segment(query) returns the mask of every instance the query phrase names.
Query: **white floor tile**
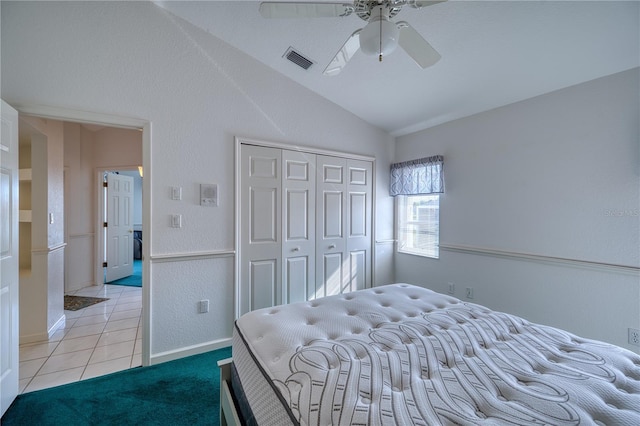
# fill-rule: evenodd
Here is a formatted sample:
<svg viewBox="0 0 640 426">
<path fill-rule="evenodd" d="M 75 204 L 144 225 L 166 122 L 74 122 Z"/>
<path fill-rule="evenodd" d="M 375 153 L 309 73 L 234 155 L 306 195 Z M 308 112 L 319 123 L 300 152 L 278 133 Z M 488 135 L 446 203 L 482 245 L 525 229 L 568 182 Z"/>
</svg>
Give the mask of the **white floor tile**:
<svg viewBox="0 0 640 426">
<path fill-rule="evenodd" d="M 109 321 L 115 321 L 130 318 L 140 318 L 141 316 L 141 309 L 135 309 L 133 310 L 129 310 L 123 311 L 113 312 L 109 318 Z"/>
<path fill-rule="evenodd" d="M 137 328 L 139 324 L 139 320 L 138 316 L 133 318 L 129 318 L 120 320 L 110 321 L 105 325 L 104 331 L 107 332 L 127 329 L 132 328 Z"/>
<path fill-rule="evenodd" d="M 31 382 L 32 378 L 27 378 L 29 379 L 23 379 L 19 380 L 19 388 L 18 393 L 21 394 L 23 393 L 27 385 Z"/>
<path fill-rule="evenodd" d="M 77 311 L 65 310 L 65 328 L 57 331 L 47 342 L 25 344 L 20 346 L 20 363 L 19 392 L 24 393 L 77 381 L 134 367 L 141 366 L 141 335 L 142 289 L 135 287 L 103 285 L 81 289 L 70 294 L 93 297 L 108 297 L 108 300 Z"/>
<path fill-rule="evenodd" d="M 115 304 L 99 303 L 100 304 L 93 305 L 84 309 L 83 310 L 83 316 L 89 316 L 105 314 L 110 314 L 113 310 L 116 305 Z"/>
<path fill-rule="evenodd" d="M 82 374 L 85 368 L 84 366 L 76 368 L 57 372 L 54 373 L 39 375 L 33 378 L 24 391 L 25 393 L 43 389 L 62 385 L 80 380 Z"/>
<path fill-rule="evenodd" d="M 83 337 L 91 335 L 98 335 L 102 333 L 105 327 L 104 323 L 96 324 L 81 326 L 74 327 L 67 332 L 65 339 L 77 338 L 78 337 Z"/>
<path fill-rule="evenodd" d="M 137 353 L 132 356 L 131 367 L 132 368 L 142 366 L 142 358 L 141 353 Z"/>
<path fill-rule="evenodd" d="M 135 341 L 125 341 L 127 342 L 116 343 L 114 344 L 96 347 L 89 361 L 89 364 L 99 363 L 128 356 L 131 357 L 134 351 Z"/>
<path fill-rule="evenodd" d="M 135 309 L 139 308 L 141 304 L 142 303 L 131 303 L 117 304 L 113 310 L 113 312 L 117 312 Z"/>
<path fill-rule="evenodd" d="M 75 368 L 88 365 L 87 364 L 94 349 L 88 349 L 79 351 L 56 355 L 51 356 L 43 365 L 39 372 L 41 374 L 47 374 Z"/>
<path fill-rule="evenodd" d="M 19 346 L 19 358 L 20 362 L 27 361 L 40 358 L 45 358 L 51 355 L 56 348 L 59 342 L 42 342 L 44 343 L 39 343 L 23 345 Z"/>
<path fill-rule="evenodd" d="M 108 314 L 101 314 L 95 315 L 84 316 L 76 320 L 75 326 L 80 326 L 98 324 L 106 324 L 107 321 L 109 321 L 110 315 Z"/>
<path fill-rule="evenodd" d="M 73 311 L 69 310 L 64 310 L 66 321 L 75 319 L 79 318 L 83 314 L 82 310 Z"/>
<path fill-rule="evenodd" d="M 65 338 L 60 342 L 55 350 L 52 355 L 60 355 L 62 354 L 95 348 L 100 337 L 100 334 L 76 338 Z"/>
<path fill-rule="evenodd" d="M 134 303 L 138 303 L 136 304 L 141 305 L 142 301 L 142 297 L 140 293 L 140 295 L 128 295 L 123 293 L 119 299 L 117 300 L 117 304 Z"/>
<path fill-rule="evenodd" d="M 19 380 L 34 377 L 48 359 L 47 356 L 43 358 L 25 361 L 19 361 Z"/>
<path fill-rule="evenodd" d="M 82 376 L 82 380 L 116 372 L 119 371 L 125 370 L 130 368 L 131 356 L 128 356 L 99 363 L 87 365 L 85 372 Z"/>
<path fill-rule="evenodd" d="M 121 330 L 103 333 L 101 336 L 97 346 L 101 346 L 106 345 L 128 341 L 135 340 L 137 335 L 137 329 L 124 329 L 126 330 Z"/>
<path fill-rule="evenodd" d="M 57 342 L 63 339 L 65 336 L 67 332 L 67 330 L 65 329 L 64 329 L 56 331 L 49 339 L 49 342 Z"/>
</svg>

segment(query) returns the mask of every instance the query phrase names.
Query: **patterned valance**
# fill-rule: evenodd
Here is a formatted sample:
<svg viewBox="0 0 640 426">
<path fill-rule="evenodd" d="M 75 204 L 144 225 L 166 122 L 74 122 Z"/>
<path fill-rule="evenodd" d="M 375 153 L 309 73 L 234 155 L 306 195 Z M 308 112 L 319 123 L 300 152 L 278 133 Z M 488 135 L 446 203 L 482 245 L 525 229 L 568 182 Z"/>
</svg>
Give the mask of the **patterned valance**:
<svg viewBox="0 0 640 426">
<path fill-rule="evenodd" d="M 390 192 L 391 196 L 402 195 L 416 195 L 421 194 L 444 193 L 443 160 L 443 156 L 438 155 L 426 158 L 391 164 Z"/>
</svg>

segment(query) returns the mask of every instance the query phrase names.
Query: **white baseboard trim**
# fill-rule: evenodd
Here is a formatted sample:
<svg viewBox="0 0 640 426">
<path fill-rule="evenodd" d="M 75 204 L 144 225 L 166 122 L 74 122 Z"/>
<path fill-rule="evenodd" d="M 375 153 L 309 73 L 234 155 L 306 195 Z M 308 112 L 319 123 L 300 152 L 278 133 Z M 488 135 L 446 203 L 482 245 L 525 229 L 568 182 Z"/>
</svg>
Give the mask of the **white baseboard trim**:
<svg viewBox="0 0 640 426">
<path fill-rule="evenodd" d="M 232 341 L 231 337 L 217 340 L 178 349 L 155 354 L 151 354 L 149 366 L 175 360 L 189 356 L 196 355 L 230 346 L 231 346 Z"/>
<path fill-rule="evenodd" d="M 19 338 L 19 345 L 38 342 L 44 342 L 48 341 L 49 337 L 47 332 L 42 332 L 44 333 L 38 333 L 27 335 L 20 335 Z"/>
<path fill-rule="evenodd" d="M 59 330 L 65 328 L 66 322 L 66 316 L 64 313 L 48 331 L 48 339 L 52 338 L 54 333 Z"/>
</svg>

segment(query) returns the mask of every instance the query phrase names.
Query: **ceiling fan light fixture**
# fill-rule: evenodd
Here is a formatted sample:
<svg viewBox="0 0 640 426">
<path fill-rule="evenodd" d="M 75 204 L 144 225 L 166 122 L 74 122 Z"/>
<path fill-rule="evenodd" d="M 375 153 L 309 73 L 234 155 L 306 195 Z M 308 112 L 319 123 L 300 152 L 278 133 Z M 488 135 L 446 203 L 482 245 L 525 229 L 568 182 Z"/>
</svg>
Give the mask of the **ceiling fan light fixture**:
<svg viewBox="0 0 640 426">
<path fill-rule="evenodd" d="M 362 30 L 359 35 L 360 41 L 360 49 L 365 55 L 374 56 L 382 55 L 386 56 L 393 52 L 398 47 L 399 35 L 400 31 L 396 24 L 392 22 L 380 11 L 376 16 L 372 16 L 368 24 Z"/>
</svg>

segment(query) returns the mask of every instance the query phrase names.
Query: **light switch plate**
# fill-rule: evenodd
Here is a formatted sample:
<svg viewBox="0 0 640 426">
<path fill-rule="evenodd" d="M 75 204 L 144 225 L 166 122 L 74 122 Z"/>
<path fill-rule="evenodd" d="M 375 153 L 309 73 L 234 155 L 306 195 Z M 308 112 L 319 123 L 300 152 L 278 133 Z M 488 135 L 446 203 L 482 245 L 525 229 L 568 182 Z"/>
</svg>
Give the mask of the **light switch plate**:
<svg viewBox="0 0 640 426">
<path fill-rule="evenodd" d="M 180 214 L 173 214 L 175 215 L 171 215 L 171 227 L 176 228 L 181 228 L 182 226 L 182 215 Z"/>
<path fill-rule="evenodd" d="M 178 186 L 173 186 L 171 189 L 171 196 L 172 200 L 181 200 L 182 198 L 182 188 Z"/>
</svg>

